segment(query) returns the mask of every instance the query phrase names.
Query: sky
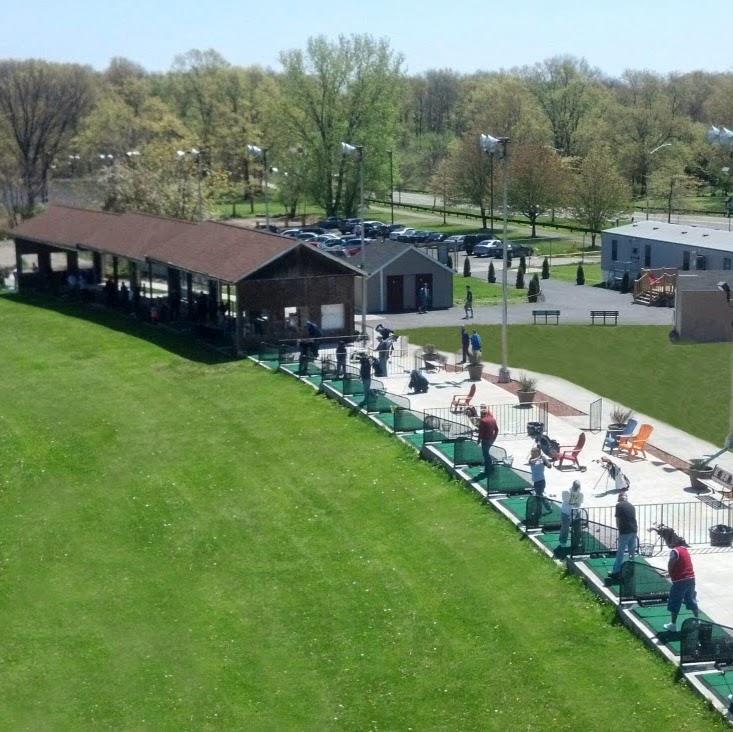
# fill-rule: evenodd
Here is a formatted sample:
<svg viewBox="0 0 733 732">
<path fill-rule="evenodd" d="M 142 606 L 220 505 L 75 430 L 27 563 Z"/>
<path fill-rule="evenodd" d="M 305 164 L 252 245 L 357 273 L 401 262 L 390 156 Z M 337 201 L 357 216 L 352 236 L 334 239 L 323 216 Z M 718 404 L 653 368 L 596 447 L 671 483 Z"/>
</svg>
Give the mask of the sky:
<svg viewBox="0 0 733 732">
<path fill-rule="evenodd" d="M 50 61 L 83 63 L 103 71 L 114 56 L 126 57 L 150 71 L 168 71 L 176 56 L 192 49 L 214 49 L 235 66 L 258 65 L 278 70 L 280 51 L 306 47 L 307 38 L 321 34 L 335 39 L 340 34 L 364 33 L 389 39 L 393 50 L 404 55 L 406 72 L 416 75 L 430 69 L 449 68 L 462 74 L 535 64 L 553 56 L 567 54 L 584 59 L 610 77 L 620 77 L 625 69 L 647 69 L 664 74 L 678 70 L 733 71 L 733 37 L 726 2 L 692 6 L 688 0 L 520 0 L 514 3 L 467 0 L 452 2 L 429 0 L 274 0 L 254 2 L 250 0 L 158 0 L 142 2 L 119 0 L 66 0 L 39 5 L 38 1 L 10 3 L 3 12 L 4 37 L 0 46 L 0 59 L 42 58 Z"/>
</svg>

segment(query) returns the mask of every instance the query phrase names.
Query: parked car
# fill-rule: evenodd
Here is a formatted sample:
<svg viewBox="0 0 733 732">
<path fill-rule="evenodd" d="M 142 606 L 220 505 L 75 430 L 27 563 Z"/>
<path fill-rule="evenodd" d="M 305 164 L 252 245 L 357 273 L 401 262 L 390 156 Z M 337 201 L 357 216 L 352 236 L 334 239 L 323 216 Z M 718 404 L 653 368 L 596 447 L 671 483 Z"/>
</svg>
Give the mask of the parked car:
<svg viewBox="0 0 733 732">
<path fill-rule="evenodd" d="M 314 241 L 318 244 L 320 248 L 325 248 L 328 246 L 338 245 L 341 244 L 341 237 L 330 234 L 324 234 L 316 237 Z"/>
<path fill-rule="evenodd" d="M 476 244 L 472 247 L 472 255 L 478 257 L 499 257 L 503 256 L 503 244 L 501 240 L 489 239 L 490 240 L 485 240 Z"/>
<path fill-rule="evenodd" d="M 287 236 L 295 238 L 299 234 L 301 230 L 298 228 L 293 228 L 289 229 L 286 229 L 281 232 L 280 232 L 283 236 Z"/>
<path fill-rule="evenodd" d="M 360 218 L 346 218 L 341 229 L 342 233 L 347 234 L 352 233 L 355 227 L 360 224 Z"/>
<path fill-rule="evenodd" d="M 426 243 L 430 244 L 442 242 L 446 239 L 446 235 L 442 233 L 436 232 L 430 232 L 426 240 Z"/>
<path fill-rule="evenodd" d="M 295 238 L 301 241 L 312 242 L 317 239 L 318 235 L 315 233 L 304 231 L 299 231 L 295 236 Z"/>
<path fill-rule="evenodd" d="M 392 240 L 396 241 L 400 241 L 402 236 L 409 233 L 411 233 L 415 230 L 405 227 L 401 228 L 394 229 L 390 232 L 389 237 Z"/>
<path fill-rule="evenodd" d="M 463 250 L 465 245 L 464 246 L 464 241 L 465 237 L 462 235 L 452 235 L 445 239 L 445 242 L 448 246 L 448 250 L 453 252 Z"/>
<path fill-rule="evenodd" d="M 490 230 L 484 230 L 484 231 L 464 235 L 464 250 L 470 255 L 473 251 L 473 247 L 480 242 L 490 239 L 496 239 L 496 234 Z"/>
<path fill-rule="evenodd" d="M 390 233 L 396 230 L 401 229 L 399 230 L 406 228 L 405 225 L 399 223 L 395 223 L 393 224 L 389 224 L 388 226 Z"/>
<path fill-rule="evenodd" d="M 341 217 L 331 216 L 333 217 L 328 217 L 321 220 L 316 224 L 326 230 L 341 229 L 344 225 L 346 220 Z"/>
</svg>

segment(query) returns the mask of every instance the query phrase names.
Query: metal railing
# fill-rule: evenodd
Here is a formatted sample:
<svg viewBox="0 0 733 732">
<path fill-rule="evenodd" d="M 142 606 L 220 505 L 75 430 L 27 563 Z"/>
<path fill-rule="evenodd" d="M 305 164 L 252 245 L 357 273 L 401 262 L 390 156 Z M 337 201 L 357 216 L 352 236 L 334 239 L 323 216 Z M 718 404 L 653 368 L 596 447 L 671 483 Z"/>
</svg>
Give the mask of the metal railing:
<svg viewBox="0 0 733 732">
<path fill-rule="evenodd" d="M 667 552 L 667 547 L 658 530 L 663 527 L 672 528 L 678 536 L 683 537 L 693 552 L 711 546 L 711 530 L 721 526 L 731 526 L 733 519 L 733 507 L 711 502 L 694 501 L 681 503 L 644 504 L 635 506 L 637 519 L 640 554 L 647 556 L 654 556 Z M 597 506 L 580 509 L 581 519 L 571 524 L 571 555 L 608 556 L 616 553 L 618 536 L 615 518 L 615 506 Z M 727 547 L 720 547 L 721 552 Z M 726 550 L 733 551 L 733 547 Z"/>
<path fill-rule="evenodd" d="M 488 405 L 491 412 L 496 419 L 500 435 L 508 436 L 513 435 L 527 434 L 527 423 L 532 422 L 538 422 L 547 427 L 549 410 L 547 402 L 538 402 L 526 405 L 510 404 Z M 465 413 L 465 408 L 455 413 L 449 408 L 432 408 L 426 410 L 426 415 L 431 415 L 440 421 L 455 422 L 462 426 L 461 432 L 471 431 L 475 429 L 475 423 Z"/>
</svg>

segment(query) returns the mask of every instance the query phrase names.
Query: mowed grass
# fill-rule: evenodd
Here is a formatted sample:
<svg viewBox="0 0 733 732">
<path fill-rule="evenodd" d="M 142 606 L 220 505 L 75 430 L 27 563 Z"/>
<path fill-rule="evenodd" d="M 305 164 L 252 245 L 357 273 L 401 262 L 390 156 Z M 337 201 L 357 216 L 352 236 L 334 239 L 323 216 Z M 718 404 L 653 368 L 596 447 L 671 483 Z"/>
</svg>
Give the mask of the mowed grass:
<svg viewBox="0 0 733 732">
<path fill-rule="evenodd" d="M 534 550 L 500 517 L 395 440 L 288 377 L 268 373 L 248 362 L 227 363 L 183 347 L 161 332 L 101 313 L 82 318 L 0 297 L 0 377 L 3 388 L 0 451 L 0 615 L 3 631 L 0 671 L 0 727 L 11 730 L 185 729 L 288 730 L 659 730 L 723 730 L 726 724 L 672 675 L 674 671 L 612 620 L 612 611 Z"/>
<path fill-rule="evenodd" d="M 670 326 L 623 326 L 613 327 L 573 325 L 509 325 L 508 330 L 509 367 L 514 373 L 526 369 L 562 377 L 609 400 L 618 402 L 715 444 L 722 445 L 728 430 L 731 387 L 731 345 L 724 343 L 670 343 L 669 336 Z M 414 344 L 433 343 L 439 350 L 458 351 L 460 347 L 459 327 L 413 329 L 405 332 Z M 475 326 L 482 338 L 485 361 L 501 363 L 501 327 L 497 326 Z M 536 387 L 542 391 L 542 378 Z"/>
</svg>

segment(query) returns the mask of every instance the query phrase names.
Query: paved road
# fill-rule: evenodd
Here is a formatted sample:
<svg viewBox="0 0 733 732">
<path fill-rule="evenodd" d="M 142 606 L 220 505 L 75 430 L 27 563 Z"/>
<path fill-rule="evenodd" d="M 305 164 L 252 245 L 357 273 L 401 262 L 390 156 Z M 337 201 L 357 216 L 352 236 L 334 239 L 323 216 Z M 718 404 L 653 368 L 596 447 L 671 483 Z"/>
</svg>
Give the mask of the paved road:
<svg viewBox="0 0 733 732">
<path fill-rule="evenodd" d="M 542 282 L 545 301 L 538 304 L 524 303 L 510 304 L 508 308 L 508 324 L 532 324 L 532 309 L 557 309 L 561 311 L 560 324 L 574 323 L 590 324 L 589 310 L 618 310 L 620 325 L 667 325 L 672 329 L 674 313 L 673 308 L 656 308 L 633 304 L 631 295 L 596 287 L 584 286 L 580 287 L 569 282 L 549 279 Z M 370 322 L 386 322 L 395 329 L 405 329 L 414 327 L 458 325 L 465 324 L 463 306 L 457 306 L 449 309 L 432 311 L 426 314 L 407 313 L 367 316 Z M 474 319 L 468 323 L 486 325 L 501 324 L 501 306 L 474 307 Z"/>
</svg>

